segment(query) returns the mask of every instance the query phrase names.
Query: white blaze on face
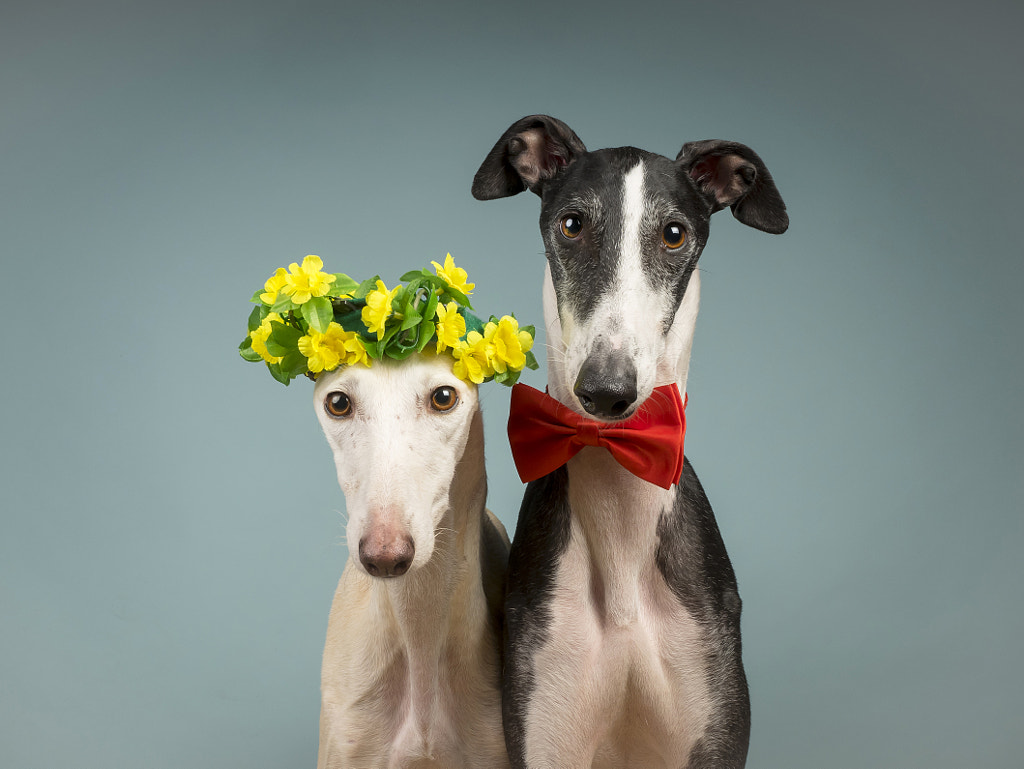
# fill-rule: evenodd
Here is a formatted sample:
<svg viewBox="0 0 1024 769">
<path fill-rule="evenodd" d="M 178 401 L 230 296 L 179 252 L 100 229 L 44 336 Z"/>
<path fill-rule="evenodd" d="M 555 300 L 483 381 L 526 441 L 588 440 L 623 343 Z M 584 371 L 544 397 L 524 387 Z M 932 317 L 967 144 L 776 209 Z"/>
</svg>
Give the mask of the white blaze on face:
<svg viewBox="0 0 1024 769">
<path fill-rule="evenodd" d="M 666 290 L 653 288 L 644 265 L 644 249 L 655 247 L 645 241 L 644 221 L 649 218 L 645 189 L 645 166 L 641 161 L 623 177 L 620 240 L 615 244 L 616 274 L 609 285 L 593 288 L 604 293 L 585 325 L 575 325 L 568 340 L 563 373 L 567 390 L 571 392 L 576 377 L 587 359 L 597 350 L 624 350 L 633 361 L 637 376 L 637 405 L 643 404 L 656 384 L 657 364 L 664 351 L 662 321 L 667 314 L 672 297 Z"/>
<path fill-rule="evenodd" d="M 377 526 L 411 535 L 416 553 L 410 571 L 428 562 L 434 550 L 434 533 L 449 508 L 449 493 L 458 460 L 462 457 L 478 402 L 476 388 L 454 377 L 449 356 L 419 355 L 400 362 L 375 360 L 369 369 L 361 365 L 346 367 L 319 376 L 313 392 L 317 416 L 334 456 L 338 481 L 345 495 L 348 520 L 346 534 L 349 547 L 354 555 L 359 542 Z M 459 402 L 449 411 L 441 412 L 431 406 L 431 395 L 441 386 L 455 389 Z M 332 415 L 325 406 L 326 399 L 334 393 L 346 394 L 352 413 L 341 417 Z"/>
</svg>

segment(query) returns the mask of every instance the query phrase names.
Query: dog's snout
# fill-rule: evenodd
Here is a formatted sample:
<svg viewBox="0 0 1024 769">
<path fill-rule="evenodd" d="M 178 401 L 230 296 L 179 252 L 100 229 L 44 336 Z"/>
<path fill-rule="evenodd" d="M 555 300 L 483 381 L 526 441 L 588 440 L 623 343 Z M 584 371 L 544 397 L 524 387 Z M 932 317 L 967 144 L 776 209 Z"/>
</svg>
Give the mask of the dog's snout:
<svg viewBox="0 0 1024 769">
<path fill-rule="evenodd" d="M 360 561 L 370 576 L 385 578 L 401 576 L 408 571 L 415 554 L 414 542 L 408 533 L 396 533 L 386 530 L 376 531 L 360 539 L 358 548 Z"/>
<path fill-rule="evenodd" d="M 607 356 L 599 361 L 592 357 L 585 362 L 579 373 L 574 386 L 574 392 L 585 410 L 596 417 L 617 418 L 623 416 L 637 400 L 637 381 L 636 370 L 631 358 L 621 353 Z"/>
</svg>

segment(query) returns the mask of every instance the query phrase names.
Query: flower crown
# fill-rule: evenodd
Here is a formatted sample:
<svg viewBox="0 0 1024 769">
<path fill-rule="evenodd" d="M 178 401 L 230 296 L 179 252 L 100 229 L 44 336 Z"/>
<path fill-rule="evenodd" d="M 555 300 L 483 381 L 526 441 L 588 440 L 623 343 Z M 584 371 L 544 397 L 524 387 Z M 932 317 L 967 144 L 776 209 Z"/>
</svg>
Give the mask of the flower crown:
<svg viewBox="0 0 1024 769">
<path fill-rule="evenodd" d="M 294 378 L 304 374 L 312 378 L 343 365 L 370 364 L 385 357 L 400 360 L 426 349 L 433 341 L 436 354 L 447 352 L 453 359 L 453 372 L 459 379 L 477 384 L 492 380 L 510 386 L 516 383 L 523 368 L 536 369 L 538 364 L 531 350 L 536 332 L 533 326 L 520 327 L 514 316 L 491 317 L 486 323 L 467 310 L 473 309 L 467 297 L 476 285 L 468 282 L 466 270 L 456 267 L 449 253 L 443 265 L 432 261 L 436 275 L 425 269 L 407 273 L 400 278 L 406 283 L 389 290 L 378 275 L 359 283 L 344 274 L 324 273 L 321 257 L 307 255 L 301 265 L 292 262 L 287 271 L 279 267 L 252 299 L 256 306 L 248 318 L 249 333 L 238 348 L 246 361 L 265 362 L 274 378 L 286 385 Z"/>
</svg>

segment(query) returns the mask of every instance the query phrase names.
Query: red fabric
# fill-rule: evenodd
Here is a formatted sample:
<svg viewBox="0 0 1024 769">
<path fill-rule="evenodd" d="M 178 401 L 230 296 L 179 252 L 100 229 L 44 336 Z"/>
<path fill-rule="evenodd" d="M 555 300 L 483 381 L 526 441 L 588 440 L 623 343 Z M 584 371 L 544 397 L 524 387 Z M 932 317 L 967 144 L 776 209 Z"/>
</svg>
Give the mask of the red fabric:
<svg viewBox="0 0 1024 769">
<path fill-rule="evenodd" d="M 619 464 L 636 476 L 667 489 L 678 482 L 683 468 L 685 425 L 685 407 L 675 384 L 658 387 L 634 415 L 622 422 L 606 423 L 583 417 L 545 393 L 523 384 L 516 384 L 512 390 L 508 432 L 516 468 L 523 482 L 536 480 L 564 465 L 585 446 L 602 446 L 608 449 Z"/>
</svg>

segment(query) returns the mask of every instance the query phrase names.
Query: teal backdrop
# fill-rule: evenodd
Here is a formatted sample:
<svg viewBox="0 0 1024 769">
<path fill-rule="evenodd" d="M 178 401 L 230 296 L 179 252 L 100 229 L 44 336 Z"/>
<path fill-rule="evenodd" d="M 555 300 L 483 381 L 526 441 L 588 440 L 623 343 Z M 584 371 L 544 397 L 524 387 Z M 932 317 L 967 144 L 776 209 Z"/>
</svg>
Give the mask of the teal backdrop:
<svg viewBox="0 0 1024 769">
<path fill-rule="evenodd" d="M 715 507 L 744 598 L 744 656 L 754 704 L 750 767 L 864 769 L 1020 766 L 1024 560 L 1024 410 L 1021 405 L 1024 262 L 1021 249 L 1024 7 L 1019 2 L 810 2 L 449 3 L 8 1 L 0 8 L 0 207 L 4 317 L 0 458 L 0 765 L 14 769 L 297 767 L 316 764 L 320 658 L 330 600 L 347 555 L 342 539 L 344 502 L 305 380 L 285 388 L 237 356 L 253 292 L 276 267 L 318 253 L 330 269 L 388 280 L 450 252 L 478 285 L 473 302 L 540 324 L 543 259 L 534 195 L 480 204 L 468 192 L 474 171 L 503 130 L 521 116 L 542 111 L 565 120 L 591 148 L 630 144 L 673 157 L 684 141 L 720 137 L 748 143 L 766 160 L 791 211 L 791 231 L 774 238 L 717 215 L 702 261 L 704 294 L 691 371 L 687 450 Z M 508 391 L 484 387 L 490 504 L 512 531 L 522 493 L 504 439 Z M 544 369 L 524 378 L 542 386 Z"/>
</svg>

